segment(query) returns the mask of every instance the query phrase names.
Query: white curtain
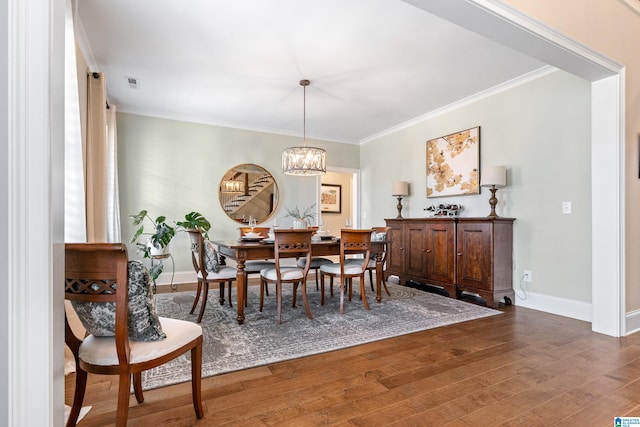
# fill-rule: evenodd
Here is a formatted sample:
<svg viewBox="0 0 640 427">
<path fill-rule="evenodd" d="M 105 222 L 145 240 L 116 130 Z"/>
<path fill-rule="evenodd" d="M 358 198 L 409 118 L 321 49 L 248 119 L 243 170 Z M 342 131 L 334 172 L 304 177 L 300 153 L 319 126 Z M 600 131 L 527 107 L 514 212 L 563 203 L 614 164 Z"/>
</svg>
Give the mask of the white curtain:
<svg viewBox="0 0 640 427">
<path fill-rule="evenodd" d="M 76 11 L 75 0 L 66 0 L 65 70 L 66 74 L 65 89 L 65 242 L 120 242 L 121 238 L 117 173 L 117 145 L 116 106 L 107 104 L 105 79 L 102 73 L 86 73 L 86 99 L 80 99 L 78 83 L 75 32 L 74 26 Z M 83 141 L 81 111 L 86 111 L 86 134 Z"/>
<path fill-rule="evenodd" d="M 85 172 L 87 224 L 87 242 L 121 242 L 120 234 L 117 173 L 117 147 L 115 106 L 109 106 L 106 99 L 105 80 L 103 73 L 94 72 L 87 75 L 87 137 L 84 170 Z"/>
<path fill-rule="evenodd" d="M 74 14 L 71 0 L 67 0 L 66 5 L 65 38 L 65 242 L 86 242 L 86 221 L 82 134 L 81 129 L 80 109 L 76 57 L 76 50 L 74 24 Z"/>
<path fill-rule="evenodd" d="M 110 105 L 107 114 L 107 121 L 106 125 L 107 137 L 107 207 L 107 215 L 106 219 L 107 225 L 107 242 L 121 242 L 120 218 L 118 177 L 117 173 L 118 169 L 117 164 L 117 138 L 116 115 L 116 105 Z"/>
</svg>

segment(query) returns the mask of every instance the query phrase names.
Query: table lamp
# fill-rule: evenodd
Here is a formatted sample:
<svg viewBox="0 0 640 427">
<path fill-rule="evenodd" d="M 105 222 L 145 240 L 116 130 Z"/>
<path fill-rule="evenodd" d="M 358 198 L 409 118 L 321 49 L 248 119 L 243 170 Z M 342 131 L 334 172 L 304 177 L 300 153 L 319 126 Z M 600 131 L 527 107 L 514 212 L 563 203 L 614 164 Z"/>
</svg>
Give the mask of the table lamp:
<svg viewBox="0 0 640 427">
<path fill-rule="evenodd" d="M 506 168 L 502 166 L 489 166 L 482 168 L 480 186 L 485 187 L 490 187 L 491 194 L 491 198 L 488 200 L 491 207 L 491 211 L 488 217 L 492 219 L 498 217 L 495 210 L 498 201 L 495 194 L 498 189 L 506 186 Z"/>
<path fill-rule="evenodd" d="M 401 213 L 402 209 L 402 200 L 403 196 L 409 195 L 409 186 L 408 182 L 404 181 L 394 181 L 392 184 L 392 195 L 398 198 L 398 202 L 397 206 L 398 214 L 396 218 L 403 218 Z"/>
</svg>

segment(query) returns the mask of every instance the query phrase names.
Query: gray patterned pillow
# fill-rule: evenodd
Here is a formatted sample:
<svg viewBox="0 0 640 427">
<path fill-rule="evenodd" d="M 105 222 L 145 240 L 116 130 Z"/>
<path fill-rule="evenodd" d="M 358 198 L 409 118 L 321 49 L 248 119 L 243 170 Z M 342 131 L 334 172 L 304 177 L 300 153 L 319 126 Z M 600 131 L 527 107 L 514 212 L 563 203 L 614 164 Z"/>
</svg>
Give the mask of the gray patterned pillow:
<svg viewBox="0 0 640 427">
<path fill-rule="evenodd" d="M 218 254 L 213 243 L 208 240 L 204 240 L 205 252 L 205 267 L 206 271 L 213 272 L 218 272 L 220 264 Z"/>
<path fill-rule="evenodd" d="M 128 262 L 128 284 L 129 288 L 128 299 L 129 314 L 128 319 L 129 336 L 132 341 L 157 341 L 166 338 L 157 315 L 153 293 L 151 289 L 148 271 L 142 263 L 134 260 Z M 73 306 L 87 332 L 95 336 L 115 336 L 115 303 L 76 302 L 72 301 Z"/>
</svg>

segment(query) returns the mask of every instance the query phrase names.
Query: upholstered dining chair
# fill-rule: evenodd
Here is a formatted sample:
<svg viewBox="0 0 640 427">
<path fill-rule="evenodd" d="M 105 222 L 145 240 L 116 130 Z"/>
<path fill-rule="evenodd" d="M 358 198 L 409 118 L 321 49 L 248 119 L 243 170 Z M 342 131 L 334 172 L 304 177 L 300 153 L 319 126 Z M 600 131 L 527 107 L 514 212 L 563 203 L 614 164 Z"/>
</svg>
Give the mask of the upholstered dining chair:
<svg viewBox="0 0 640 427">
<path fill-rule="evenodd" d="M 367 268 L 371 290 L 375 291 L 373 278 L 373 274 L 376 270 L 376 255 L 372 254 L 367 265 Z M 390 227 L 382 226 L 380 227 L 372 227 L 372 240 L 381 239 L 385 239 L 388 234 Z M 383 268 L 383 274 L 380 279 L 388 296 L 390 296 L 386 281 L 384 277 L 384 270 L 386 266 L 386 260 L 387 246 L 385 242 L 384 246 L 384 250 L 381 255 L 382 259 L 381 261 Z M 349 263 L 357 263 L 361 261 L 358 258 L 346 260 Z"/>
<path fill-rule="evenodd" d="M 335 263 L 322 265 L 320 268 L 321 304 L 324 304 L 324 294 L 325 276 L 330 277 L 330 285 L 332 289 L 334 278 L 339 278 L 340 282 L 340 314 L 344 313 L 344 296 L 345 290 L 349 290 L 349 302 L 352 298 L 352 282 L 353 278 L 359 278 L 361 299 L 362 299 L 366 310 L 370 309 L 367 301 L 364 282 L 364 276 L 370 257 L 371 235 L 372 229 L 341 229 L 340 256 L 339 262 Z M 356 258 L 352 260 L 347 257 L 352 255 L 363 255 L 363 258 Z"/>
<path fill-rule="evenodd" d="M 191 241 L 191 245 L 192 263 L 197 276 L 197 289 L 193 304 L 190 313 L 194 312 L 202 294 L 202 300 L 199 314 L 197 319 L 197 323 L 201 322 L 205 310 L 208 297 L 209 283 L 218 283 L 220 291 L 219 301 L 222 306 L 224 303 L 224 293 L 225 285 L 228 285 L 228 295 L 229 305 L 233 307 L 231 293 L 234 281 L 236 280 L 237 271 L 235 268 L 220 264 L 217 252 L 212 242 L 205 240 L 202 234 L 199 230 L 186 230 L 189 234 Z"/>
<path fill-rule="evenodd" d="M 316 290 L 319 289 L 319 269 L 321 265 L 328 264 L 334 262 L 330 259 L 322 257 L 312 257 L 309 269 L 314 271 L 315 275 Z M 297 266 L 304 269 L 306 266 L 306 258 L 302 258 L 297 261 Z M 308 227 L 313 230 L 312 237 L 316 235 L 319 227 L 316 226 Z"/>
<path fill-rule="evenodd" d="M 116 426 L 123 427 L 127 424 L 132 378 L 134 392 L 137 402 L 144 402 L 141 372 L 161 365 L 187 352 L 191 354 L 192 394 L 193 404 L 197 418 L 202 418 L 204 413 L 201 399 L 202 327 L 192 322 L 156 317 L 147 269 L 137 261 L 128 262 L 127 248 L 124 244 L 98 243 L 65 244 L 65 298 L 70 301 L 89 334 L 81 339 L 75 335 L 65 314 L 65 341 L 73 354 L 76 366 L 74 400 L 66 426 L 75 426 L 83 403 L 88 373 L 119 375 Z"/>
<path fill-rule="evenodd" d="M 265 268 L 272 268 L 276 264 L 271 260 L 252 260 L 245 262 L 244 273 L 244 284 L 245 288 L 244 292 L 245 298 L 244 303 L 247 307 L 248 299 L 248 276 L 251 274 L 260 274 L 260 271 Z M 239 227 L 240 235 L 242 237 L 248 232 L 255 232 L 260 233 L 261 236 L 267 238 L 270 231 L 270 227 Z M 268 286 L 265 290 L 267 297 L 269 294 Z"/>
<path fill-rule="evenodd" d="M 312 247 L 311 244 L 311 238 L 313 231 L 310 229 L 274 229 L 275 239 L 274 246 L 275 262 L 275 266 L 271 268 L 266 268 L 261 271 L 260 311 L 263 311 L 264 293 L 267 283 L 275 283 L 276 287 L 277 309 L 277 321 L 281 324 L 282 298 L 282 284 L 287 283 L 293 284 L 293 298 L 292 307 L 296 307 L 296 298 L 298 285 L 302 288 L 302 295 L 307 317 L 312 320 L 312 315 L 308 301 L 306 287 L 306 281 L 310 263 Z M 287 266 L 283 265 L 283 261 L 288 258 L 305 258 L 307 267 L 303 268 L 295 266 Z"/>
</svg>

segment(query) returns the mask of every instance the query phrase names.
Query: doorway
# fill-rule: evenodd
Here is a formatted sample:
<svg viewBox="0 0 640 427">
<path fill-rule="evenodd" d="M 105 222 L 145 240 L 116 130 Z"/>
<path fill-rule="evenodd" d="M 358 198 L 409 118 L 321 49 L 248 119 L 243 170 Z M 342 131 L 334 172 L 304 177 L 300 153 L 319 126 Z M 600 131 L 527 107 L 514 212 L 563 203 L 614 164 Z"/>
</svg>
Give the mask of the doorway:
<svg viewBox="0 0 640 427">
<path fill-rule="evenodd" d="M 333 235 L 338 236 L 342 227 L 349 226 L 355 228 L 360 227 L 359 210 L 359 170 L 347 168 L 334 168 L 328 167 L 326 175 L 322 175 L 318 181 L 318 224 L 321 225 Z"/>
</svg>

